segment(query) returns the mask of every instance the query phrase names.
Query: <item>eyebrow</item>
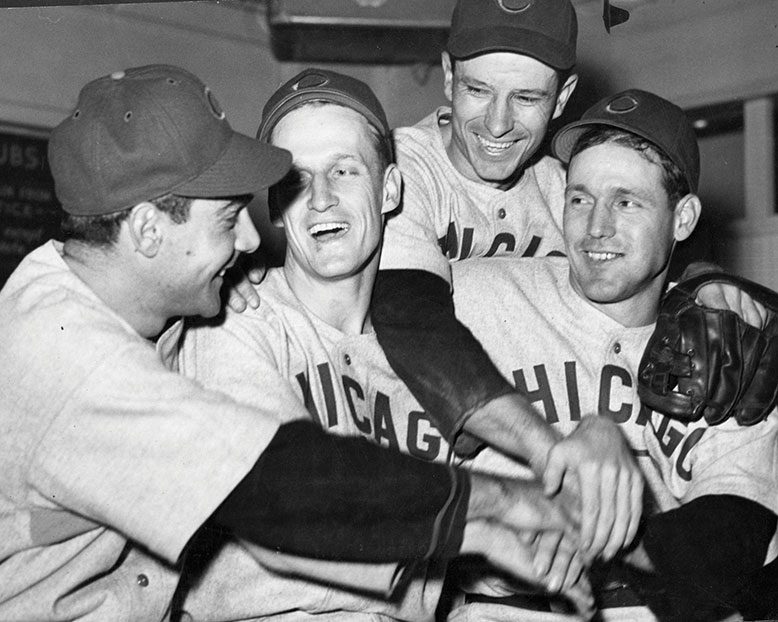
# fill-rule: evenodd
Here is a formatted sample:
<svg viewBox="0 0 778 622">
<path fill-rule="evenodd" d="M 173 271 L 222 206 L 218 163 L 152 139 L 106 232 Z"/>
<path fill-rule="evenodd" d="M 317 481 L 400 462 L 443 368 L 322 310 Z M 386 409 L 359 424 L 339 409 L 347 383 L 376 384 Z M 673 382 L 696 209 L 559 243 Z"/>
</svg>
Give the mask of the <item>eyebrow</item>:
<svg viewBox="0 0 778 622">
<path fill-rule="evenodd" d="M 650 197 L 647 194 L 639 190 L 619 186 L 612 189 L 611 193 L 614 195 L 619 196 L 627 195 L 646 200 Z M 565 193 L 574 191 L 581 192 L 591 193 L 588 189 L 585 184 L 579 184 L 568 185 L 565 189 Z"/>
<path fill-rule="evenodd" d="M 551 93 L 549 90 L 541 88 L 519 88 L 517 89 L 512 89 L 510 94 L 535 95 L 541 97 L 548 97 Z M 493 89 L 494 87 L 488 83 L 476 78 L 465 75 L 459 77 L 459 81 L 469 85 L 488 88 L 489 89 Z"/>
<path fill-rule="evenodd" d="M 235 199 L 231 200 L 220 209 L 220 216 L 226 216 L 232 212 L 238 212 L 249 204 L 251 200 L 247 201 L 241 199 Z"/>
</svg>

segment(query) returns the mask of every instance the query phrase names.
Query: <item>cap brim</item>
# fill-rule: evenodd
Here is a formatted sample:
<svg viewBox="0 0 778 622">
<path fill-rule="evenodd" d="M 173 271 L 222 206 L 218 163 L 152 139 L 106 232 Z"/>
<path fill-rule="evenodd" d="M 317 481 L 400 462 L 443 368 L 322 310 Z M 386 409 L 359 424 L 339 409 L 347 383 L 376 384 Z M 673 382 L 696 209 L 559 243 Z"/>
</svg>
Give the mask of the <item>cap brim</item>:
<svg viewBox="0 0 778 622">
<path fill-rule="evenodd" d="M 272 185 L 284 177 L 291 167 L 292 157 L 289 152 L 241 134 L 234 132 L 226 148 L 214 164 L 198 176 L 170 190 L 170 192 L 187 197 L 214 198 L 256 193 Z"/>
<path fill-rule="evenodd" d="M 572 151 L 579 137 L 588 129 L 593 126 L 607 126 L 617 128 L 639 136 L 654 143 L 654 139 L 642 131 L 633 127 L 629 124 L 621 123 L 605 118 L 593 118 L 573 122 L 560 129 L 553 138 L 551 146 L 553 155 L 563 162 L 568 163 L 570 159 Z"/>
<path fill-rule="evenodd" d="M 373 125 L 380 131 L 389 130 L 386 122 L 377 117 L 371 110 L 357 99 L 338 90 L 322 88 L 308 88 L 303 91 L 291 93 L 276 105 L 273 109 L 262 121 L 256 137 L 262 141 L 269 141 L 273 130 L 278 121 L 291 111 L 306 102 L 321 101 L 341 105 L 352 109 L 363 115 Z"/>
</svg>

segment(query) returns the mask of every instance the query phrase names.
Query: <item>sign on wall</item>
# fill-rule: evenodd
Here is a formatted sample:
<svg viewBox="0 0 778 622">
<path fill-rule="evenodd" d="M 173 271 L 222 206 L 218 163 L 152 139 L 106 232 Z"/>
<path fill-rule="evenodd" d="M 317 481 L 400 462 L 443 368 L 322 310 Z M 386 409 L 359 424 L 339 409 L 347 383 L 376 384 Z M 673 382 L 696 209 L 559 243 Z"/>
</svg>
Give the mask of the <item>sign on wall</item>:
<svg viewBox="0 0 778 622">
<path fill-rule="evenodd" d="M 0 124 L 0 287 L 26 254 L 50 238 L 60 238 L 61 209 L 55 197 L 53 180 L 48 164 L 47 153 L 48 131 Z"/>
</svg>

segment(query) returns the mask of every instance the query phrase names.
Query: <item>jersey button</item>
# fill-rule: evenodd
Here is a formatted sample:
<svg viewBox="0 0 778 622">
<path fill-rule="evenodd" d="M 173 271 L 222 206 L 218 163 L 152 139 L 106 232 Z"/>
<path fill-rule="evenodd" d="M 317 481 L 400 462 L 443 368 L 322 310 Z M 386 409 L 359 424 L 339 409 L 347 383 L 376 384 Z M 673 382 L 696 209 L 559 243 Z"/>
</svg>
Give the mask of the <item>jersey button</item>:
<svg viewBox="0 0 778 622">
<path fill-rule="evenodd" d="M 139 574 L 136 579 L 137 584 L 141 587 L 147 587 L 149 583 L 149 581 L 148 577 L 144 574 Z"/>
<path fill-rule="evenodd" d="M 616 342 L 613 349 L 616 354 L 619 354 L 621 351 L 621 347 L 620 343 Z"/>
<path fill-rule="evenodd" d="M 500 208 L 497 213 L 499 219 L 505 219 L 506 215 L 506 211 L 504 208 Z"/>
<path fill-rule="evenodd" d="M 346 364 L 347 365 L 351 365 L 351 359 L 349 355 L 347 354 L 344 355 L 344 360 Z"/>
</svg>

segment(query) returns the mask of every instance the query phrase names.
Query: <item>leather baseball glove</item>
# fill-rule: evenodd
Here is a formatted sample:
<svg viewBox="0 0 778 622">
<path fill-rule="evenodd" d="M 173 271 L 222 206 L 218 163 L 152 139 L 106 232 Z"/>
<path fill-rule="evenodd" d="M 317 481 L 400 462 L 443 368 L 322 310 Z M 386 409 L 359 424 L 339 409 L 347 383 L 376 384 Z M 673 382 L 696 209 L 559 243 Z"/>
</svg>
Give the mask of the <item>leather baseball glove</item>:
<svg viewBox="0 0 778 622">
<path fill-rule="evenodd" d="M 663 296 L 655 330 L 646 347 L 639 366 L 638 395 L 645 406 L 681 421 L 696 421 L 703 417 L 711 425 L 720 424 L 733 416 L 740 425 L 753 425 L 765 419 L 778 400 L 778 294 L 758 284 L 723 273 L 717 272 L 704 274 L 680 282 Z M 712 282 L 724 282 L 736 285 L 768 310 L 768 320 L 761 329 L 749 325 L 733 311 L 708 308 L 694 302 L 701 286 Z"/>
</svg>

